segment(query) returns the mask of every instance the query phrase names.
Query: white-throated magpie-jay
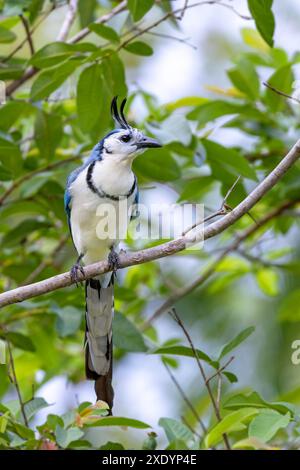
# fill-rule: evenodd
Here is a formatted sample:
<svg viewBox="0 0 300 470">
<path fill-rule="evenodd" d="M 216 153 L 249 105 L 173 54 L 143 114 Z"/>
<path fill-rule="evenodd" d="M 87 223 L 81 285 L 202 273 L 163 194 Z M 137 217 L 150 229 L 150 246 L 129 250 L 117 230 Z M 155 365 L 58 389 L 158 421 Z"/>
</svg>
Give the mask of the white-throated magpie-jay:
<svg viewBox="0 0 300 470">
<path fill-rule="evenodd" d="M 110 204 L 117 212 L 126 206 L 120 204 L 126 200 L 129 209 L 123 219 L 128 223 L 132 214 L 130 209 L 138 200 L 138 190 L 136 178 L 132 170 L 132 163 L 135 157 L 140 154 L 148 148 L 161 146 L 157 141 L 144 135 L 141 131 L 129 125 L 124 115 L 125 98 L 118 111 L 117 100 L 116 96 L 112 101 L 111 109 L 117 128 L 106 135 L 94 148 L 90 156 L 82 166 L 74 170 L 68 177 L 65 195 L 65 207 L 72 239 L 78 254 L 78 259 L 71 271 L 71 275 L 76 282 L 78 270 L 83 270 L 80 262 L 86 265 L 107 258 L 115 272 L 118 267 L 118 256 L 115 250 L 119 241 L 118 237 L 99 238 L 97 231 L 99 205 Z M 110 272 L 85 281 L 86 304 L 85 365 L 87 378 L 95 381 L 95 389 L 97 398 L 107 402 L 111 411 L 113 402 L 112 373 L 112 323 L 114 304 L 113 289 L 114 273 Z M 116 225 L 116 219 L 107 222 Z M 120 227 L 116 227 L 115 233 L 117 234 Z"/>
</svg>

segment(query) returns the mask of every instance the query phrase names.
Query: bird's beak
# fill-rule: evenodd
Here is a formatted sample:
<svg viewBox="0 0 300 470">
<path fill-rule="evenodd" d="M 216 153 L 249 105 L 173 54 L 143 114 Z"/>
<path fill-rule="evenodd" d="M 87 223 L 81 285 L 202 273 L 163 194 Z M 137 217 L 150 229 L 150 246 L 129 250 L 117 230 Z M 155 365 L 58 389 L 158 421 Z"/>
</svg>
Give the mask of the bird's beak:
<svg viewBox="0 0 300 470">
<path fill-rule="evenodd" d="M 137 149 L 156 148 L 162 147 L 162 145 L 156 140 L 152 138 L 145 136 L 141 141 L 136 143 L 136 145 Z"/>
</svg>

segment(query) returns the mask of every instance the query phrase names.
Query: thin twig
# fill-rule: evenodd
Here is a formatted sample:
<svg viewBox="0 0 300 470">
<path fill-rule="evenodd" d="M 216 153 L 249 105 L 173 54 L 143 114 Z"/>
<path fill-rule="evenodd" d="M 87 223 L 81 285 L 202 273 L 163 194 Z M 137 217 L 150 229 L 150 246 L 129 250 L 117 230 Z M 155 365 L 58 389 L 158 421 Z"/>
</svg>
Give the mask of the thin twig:
<svg viewBox="0 0 300 470">
<path fill-rule="evenodd" d="M 57 37 L 57 41 L 65 41 L 75 19 L 78 5 L 78 0 L 70 0 L 69 3 L 68 7 L 68 11 L 65 17 L 64 21 Z"/>
<path fill-rule="evenodd" d="M 168 365 L 163 361 L 163 364 L 169 375 L 172 381 L 178 390 L 184 401 L 188 407 L 190 409 L 196 420 L 200 425 L 204 433 L 206 433 L 207 429 L 201 418 L 192 403 L 187 396 Z"/>
<path fill-rule="evenodd" d="M 28 42 L 31 54 L 32 55 L 34 55 L 35 51 L 32 38 L 30 29 L 27 20 L 23 14 L 21 14 L 20 17 L 26 33 L 26 37 Z"/>
<path fill-rule="evenodd" d="M 207 379 L 205 371 L 203 366 L 200 360 L 196 349 L 191 338 L 191 337 L 184 324 L 178 315 L 174 307 L 170 313 L 171 316 L 179 326 L 182 330 L 192 350 L 197 363 L 198 367 L 206 388 L 212 404 L 217 420 L 220 422 L 222 419 L 221 415 L 211 388 L 210 383 Z M 230 450 L 230 446 L 228 438 L 225 432 L 222 436 L 223 436 L 224 443 L 227 450 Z"/>
<path fill-rule="evenodd" d="M 29 427 L 29 423 L 27 418 L 25 409 L 25 405 L 22 399 L 21 393 L 16 374 L 15 369 L 14 361 L 11 346 L 10 341 L 6 338 L 8 353 L 9 353 L 10 367 L 12 375 L 10 378 L 15 387 L 20 405 L 20 409 L 26 426 Z"/>
<path fill-rule="evenodd" d="M 184 236 L 189 232 L 194 229 L 201 224 L 206 222 L 218 216 L 220 216 L 225 215 L 228 211 L 232 210 L 226 203 L 230 195 L 239 181 L 240 179 L 240 174 L 231 187 L 227 192 L 225 196 L 219 209 L 208 216 L 195 222 L 194 224 L 189 227 L 183 232 L 182 231 L 182 236 Z"/>
<path fill-rule="evenodd" d="M 183 414 L 181 417 L 181 419 L 182 421 L 191 432 L 191 433 L 195 435 L 201 440 L 202 438 L 202 436 L 195 430 L 193 428 L 187 420 Z"/>
<path fill-rule="evenodd" d="M 213 374 L 211 376 L 207 378 L 207 383 L 208 383 L 217 376 L 221 375 L 222 373 L 234 359 L 234 356 L 232 356 L 226 363 Z"/>
<path fill-rule="evenodd" d="M 295 103 L 296 101 L 299 105 L 300 103 L 300 99 L 297 98 L 282 91 L 276 88 L 267 82 L 263 82 L 263 85 L 275 93 L 281 96 L 294 101 Z"/>
</svg>

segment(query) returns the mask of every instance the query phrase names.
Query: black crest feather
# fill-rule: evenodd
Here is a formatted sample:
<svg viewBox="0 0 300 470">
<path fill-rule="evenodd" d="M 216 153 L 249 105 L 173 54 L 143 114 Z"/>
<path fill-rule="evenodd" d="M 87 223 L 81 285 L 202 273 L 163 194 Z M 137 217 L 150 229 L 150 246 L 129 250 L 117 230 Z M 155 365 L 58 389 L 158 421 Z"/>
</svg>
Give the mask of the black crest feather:
<svg viewBox="0 0 300 470">
<path fill-rule="evenodd" d="M 127 121 L 124 114 L 124 109 L 126 102 L 126 97 L 122 102 L 120 108 L 120 113 L 118 109 L 118 105 L 117 101 L 119 97 L 115 96 L 112 101 L 111 104 L 111 113 L 115 123 L 123 129 L 130 129 L 130 126 Z"/>
</svg>

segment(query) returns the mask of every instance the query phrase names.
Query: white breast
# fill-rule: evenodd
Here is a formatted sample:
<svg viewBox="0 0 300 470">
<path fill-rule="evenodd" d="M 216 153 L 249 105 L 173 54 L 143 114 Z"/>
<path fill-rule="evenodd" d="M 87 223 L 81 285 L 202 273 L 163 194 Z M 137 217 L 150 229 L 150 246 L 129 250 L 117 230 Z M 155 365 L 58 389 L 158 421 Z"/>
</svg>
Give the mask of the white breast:
<svg viewBox="0 0 300 470">
<path fill-rule="evenodd" d="M 118 236 L 111 238 L 112 233 L 110 230 L 110 237 L 100 240 L 98 235 L 101 231 L 101 225 L 103 221 L 101 214 L 104 205 L 109 204 L 113 210 L 106 214 L 106 221 L 112 227 L 117 224 L 115 234 L 120 230 L 126 233 L 126 228 L 129 221 L 130 214 L 119 216 L 119 211 L 124 212 L 124 201 L 115 201 L 101 198 L 88 187 L 86 180 L 88 168 L 85 168 L 71 185 L 70 192 L 72 197 L 71 202 L 71 225 L 72 235 L 78 254 L 84 253 L 83 261 L 86 265 L 107 258 L 111 246 L 117 244 L 119 240 Z M 115 165 L 115 167 L 109 162 L 105 160 L 95 163 L 92 179 L 95 187 L 111 195 L 118 196 L 123 195 L 129 192 L 134 182 L 134 176 L 130 168 L 123 165 Z M 134 200 L 135 194 L 128 198 L 128 207 L 132 204 Z M 119 227 L 120 220 L 127 225 Z M 116 214 L 116 216 L 111 217 L 111 214 Z"/>
</svg>

